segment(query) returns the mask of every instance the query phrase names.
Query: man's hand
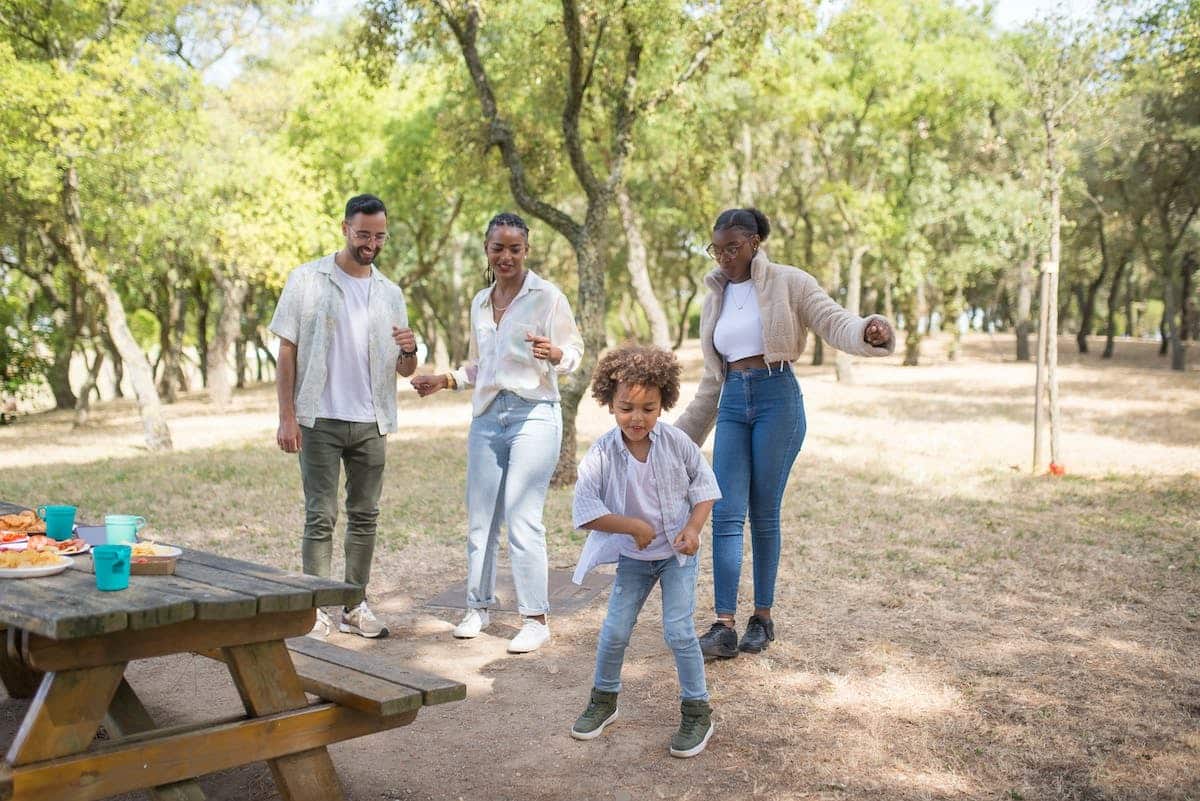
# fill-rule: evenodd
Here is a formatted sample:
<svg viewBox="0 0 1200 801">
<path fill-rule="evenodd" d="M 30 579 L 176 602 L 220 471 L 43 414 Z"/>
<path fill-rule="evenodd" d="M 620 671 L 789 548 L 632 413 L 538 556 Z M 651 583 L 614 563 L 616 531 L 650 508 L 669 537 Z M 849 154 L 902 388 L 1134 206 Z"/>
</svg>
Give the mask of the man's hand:
<svg viewBox="0 0 1200 801">
<path fill-rule="evenodd" d="M 549 361 L 551 364 L 556 365 L 561 361 L 563 353 L 561 349 L 553 345 L 548 337 L 535 335 L 528 331 L 525 336 L 526 341 L 530 342 L 533 355 L 536 359 Z"/>
<path fill-rule="evenodd" d="M 878 319 L 872 319 L 867 325 L 864 332 L 864 341 L 875 347 L 885 347 L 893 339 L 893 333 L 890 324 L 884 320 Z"/>
<path fill-rule="evenodd" d="M 429 374 L 415 375 L 411 380 L 411 384 L 420 397 L 425 397 L 448 387 L 447 377 L 443 374 L 433 375 Z"/>
<path fill-rule="evenodd" d="M 392 336 L 394 341 L 402 352 L 412 352 L 416 350 L 417 346 L 415 336 L 413 332 L 410 328 L 401 328 L 397 326 L 392 326 Z"/>
<path fill-rule="evenodd" d="M 277 430 L 277 443 L 281 450 L 287 453 L 296 453 L 300 450 L 302 439 L 301 430 L 294 416 L 289 419 L 281 421 Z"/>
<path fill-rule="evenodd" d="M 655 539 L 655 531 L 653 527 L 645 521 L 638 519 L 634 519 L 635 525 L 631 526 L 632 530 L 628 533 L 633 537 L 637 546 L 638 550 L 644 550 Z"/>
<path fill-rule="evenodd" d="M 689 527 L 684 527 L 674 541 L 673 546 L 680 553 L 686 555 L 692 555 L 697 553 L 700 544 L 699 537 L 699 531 Z"/>
</svg>

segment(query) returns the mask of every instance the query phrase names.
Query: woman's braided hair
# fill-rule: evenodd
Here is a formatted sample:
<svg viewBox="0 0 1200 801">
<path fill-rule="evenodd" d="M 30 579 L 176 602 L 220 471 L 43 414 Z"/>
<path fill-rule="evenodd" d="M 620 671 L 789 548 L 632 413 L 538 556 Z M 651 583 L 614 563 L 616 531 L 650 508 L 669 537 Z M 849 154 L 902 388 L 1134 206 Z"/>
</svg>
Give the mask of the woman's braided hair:
<svg viewBox="0 0 1200 801">
<path fill-rule="evenodd" d="M 530 230 L 527 223 L 517 214 L 509 212 L 503 212 L 496 215 L 489 221 L 485 233 L 485 243 L 495 227 L 510 227 L 522 231 L 527 244 L 529 239 Z M 494 272 L 489 264 L 485 272 L 485 278 L 489 285 L 495 282 Z"/>
</svg>

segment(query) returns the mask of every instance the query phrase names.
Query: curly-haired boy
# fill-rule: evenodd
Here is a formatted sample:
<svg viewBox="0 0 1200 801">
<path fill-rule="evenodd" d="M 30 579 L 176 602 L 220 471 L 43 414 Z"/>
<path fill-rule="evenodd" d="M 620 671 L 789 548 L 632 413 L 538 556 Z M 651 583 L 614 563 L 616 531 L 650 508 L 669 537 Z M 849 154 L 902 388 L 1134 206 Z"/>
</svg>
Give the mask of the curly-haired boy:
<svg viewBox="0 0 1200 801">
<path fill-rule="evenodd" d="M 606 354 L 596 367 L 591 395 L 614 415 L 617 425 L 594 443 L 579 466 L 573 506 L 574 525 L 590 532 L 573 579 L 578 584 L 596 564 L 617 562 L 616 576 L 598 643 L 594 684 L 588 706 L 570 731 L 577 740 L 594 739 L 617 717 L 617 703 L 624 652 L 642 606 L 656 583 L 661 586 L 664 638 L 674 654 L 681 691 L 681 725 L 669 744 L 672 756 L 691 757 L 703 751 L 713 731 L 702 656 L 693 623 L 700 532 L 720 494 L 713 471 L 691 438 L 658 417 L 679 400 L 680 368 L 673 354 L 655 347 L 626 346 Z"/>
</svg>

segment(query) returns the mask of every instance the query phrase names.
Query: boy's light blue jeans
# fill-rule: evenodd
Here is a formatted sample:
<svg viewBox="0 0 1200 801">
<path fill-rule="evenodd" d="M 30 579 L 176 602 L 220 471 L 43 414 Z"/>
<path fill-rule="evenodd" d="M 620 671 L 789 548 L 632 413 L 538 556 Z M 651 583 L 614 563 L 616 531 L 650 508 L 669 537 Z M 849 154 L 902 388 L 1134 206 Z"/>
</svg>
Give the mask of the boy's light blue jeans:
<svg viewBox="0 0 1200 801">
<path fill-rule="evenodd" d="M 713 508 L 713 565 L 715 610 L 717 614 L 735 614 L 742 563 L 745 520 L 749 515 L 753 553 L 753 583 L 755 607 L 772 608 L 781 547 L 780 510 L 788 475 L 805 439 L 806 423 L 802 396 L 790 365 L 781 368 L 729 371 L 723 387 L 716 424 L 713 467 L 722 495 Z"/>
<path fill-rule="evenodd" d="M 661 586 L 663 613 L 663 633 L 666 643 L 673 650 L 681 691 L 681 700 L 708 700 L 703 657 L 693 623 L 698 561 L 696 555 L 690 555 L 681 566 L 676 558 L 646 561 L 620 556 L 605 620 L 601 629 L 597 651 L 594 685 L 596 689 L 609 692 L 619 692 L 621 684 L 620 678 L 624 655 L 637 617 L 656 582 Z"/>
<path fill-rule="evenodd" d="M 474 418 L 469 429 L 466 497 L 468 517 L 467 558 L 468 562 L 467 605 L 471 608 L 486 608 L 496 605 L 494 593 L 501 522 L 507 524 L 510 558 L 520 615 L 532 617 L 548 612 L 548 567 L 542 518 L 546 492 L 559 456 L 562 434 L 561 409 L 557 402 L 531 402 L 504 390 L 481 415 Z"/>
</svg>

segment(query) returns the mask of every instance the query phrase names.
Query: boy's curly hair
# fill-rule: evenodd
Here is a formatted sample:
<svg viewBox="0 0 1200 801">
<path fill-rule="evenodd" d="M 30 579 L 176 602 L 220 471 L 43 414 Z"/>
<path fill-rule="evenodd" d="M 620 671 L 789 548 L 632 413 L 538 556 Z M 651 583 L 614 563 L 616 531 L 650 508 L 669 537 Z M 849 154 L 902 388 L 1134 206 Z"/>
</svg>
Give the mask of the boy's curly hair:
<svg viewBox="0 0 1200 801">
<path fill-rule="evenodd" d="M 679 399 L 681 368 L 673 352 L 656 347 L 628 344 L 607 353 L 599 361 L 594 371 L 592 383 L 592 397 L 603 406 L 612 403 L 619 383 L 658 387 L 661 395 L 661 407 L 663 411 L 670 410 Z"/>
</svg>

